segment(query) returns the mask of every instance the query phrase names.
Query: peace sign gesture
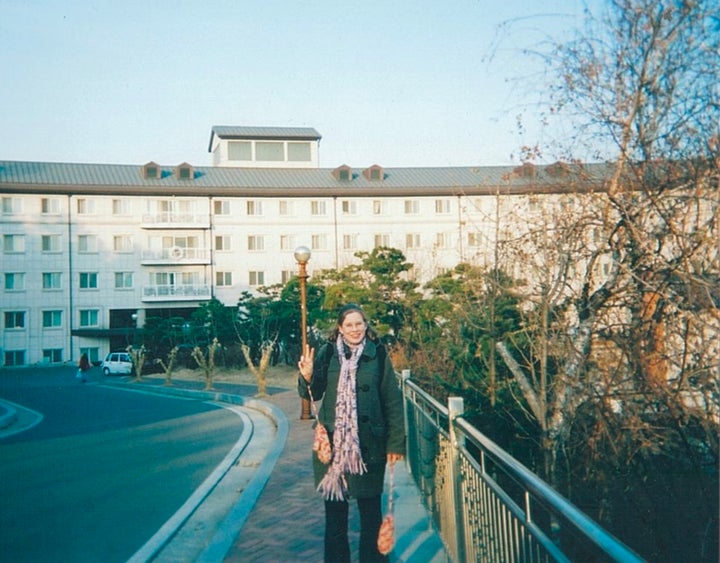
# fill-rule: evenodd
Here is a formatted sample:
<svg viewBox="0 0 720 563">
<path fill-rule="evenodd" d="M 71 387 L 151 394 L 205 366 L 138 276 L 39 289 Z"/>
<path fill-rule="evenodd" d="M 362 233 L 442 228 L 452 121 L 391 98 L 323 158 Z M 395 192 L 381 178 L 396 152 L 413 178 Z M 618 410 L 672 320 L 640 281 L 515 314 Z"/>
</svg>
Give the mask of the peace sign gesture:
<svg viewBox="0 0 720 563">
<path fill-rule="evenodd" d="M 305 381 L 309 383 L 312 378 L 315 354 L 315 350 L 308 345 L 306 345 L 304 351 L 303 349 L 302 354 L 298 363 L 298 368 L 301 374 Z"/>
</svg>

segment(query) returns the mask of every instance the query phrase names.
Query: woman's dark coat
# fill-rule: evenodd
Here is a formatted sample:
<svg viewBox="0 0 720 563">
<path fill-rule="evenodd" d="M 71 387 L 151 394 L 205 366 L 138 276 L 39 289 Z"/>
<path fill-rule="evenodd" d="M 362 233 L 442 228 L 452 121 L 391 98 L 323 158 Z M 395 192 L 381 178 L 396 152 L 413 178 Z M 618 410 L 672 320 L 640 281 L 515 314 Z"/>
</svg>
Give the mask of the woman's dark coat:
<svg viewBox="0 0 720 563">
<path fill-rule="evenodd" d="M 356 377 L 357 411 L 359 439 L 362 456 L 368 471 L 362 475 L 346 475 L 348 483 L 348 493 L 350 497 L 363 498 L 382 494 L 387 453 L 405 454 L 405 439 L 402 397 L 393 366 L 382 345 L 367 339 L 359 362 Z M 340 367 L 334 342 L 328 342 L 321 347 L 316 355 L 310 387 L 315 401 L 323 400 L 318 409 L 318 420 L 325 426 L 331 437 L 334 430 L 335 408 Z M 329 466 L 321 463 L 313 452 L 314 475 L 316 488 Z M 299 375 L 298 388 L 301 397 L 309 399 L 306 381 Z"/>
</svg>

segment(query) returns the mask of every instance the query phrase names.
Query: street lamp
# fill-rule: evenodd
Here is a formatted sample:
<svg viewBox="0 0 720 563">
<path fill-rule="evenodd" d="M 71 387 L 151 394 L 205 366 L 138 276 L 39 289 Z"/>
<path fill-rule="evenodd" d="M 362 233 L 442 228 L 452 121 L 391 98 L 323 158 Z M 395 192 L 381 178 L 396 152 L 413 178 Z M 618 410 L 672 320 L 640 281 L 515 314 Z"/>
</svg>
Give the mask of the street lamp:
<svg viewBox="0 0 720 563">
<path fill-rule="evenodd" d="M 307 273 L 306 266 L 311 256 L 311 250 L 303 245 L 295 249 L 294 256 L 299 266 L 300 297 L 301 317 L 301 355 L 304 355 L 307 344 L 307 308 L 306 304 L 307 298 L 306 291 Z M 306 420 L 312 418 L 311 414 L 310 401 L 307 399 L 301 399 L 301 419 Z"/>
</svg>

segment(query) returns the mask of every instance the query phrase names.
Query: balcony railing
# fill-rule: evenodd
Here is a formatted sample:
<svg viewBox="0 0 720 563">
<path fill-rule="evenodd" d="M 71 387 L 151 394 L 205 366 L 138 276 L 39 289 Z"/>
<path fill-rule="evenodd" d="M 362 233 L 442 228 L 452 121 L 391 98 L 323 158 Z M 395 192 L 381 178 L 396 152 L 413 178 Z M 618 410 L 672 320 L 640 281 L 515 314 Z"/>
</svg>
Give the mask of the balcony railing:
<svg viewBox="0 0 720 563">
<path fill-rule="evenodd" d="M 208 214 L 194 213 L 183 213 L 162 212 L 158 213 L 147 213 L 142 215 L 142 227 L 147 228 L 209 228 L 210 221 Z"/>
<path fill-rule="evenodd" d="M 181 264 L 210 264 L 210 250 L 203 248 L 187 248 L 175 246 L 173 247 L 154 250 L 148 249 L 142 251 L 141 260 L 144 265 Z"/>
<path fill-rule="evenodd" d="M 641 558 L 462 418 L 463 406 L 461 398 L 451 398 L 446 408 L 409 379 L 410 372 L 406 369 L 403 373 L 402 381 L 408 442 L 408 461 L 412 474 L 435 525 L 454 561 L 459 563 L 470 562 L 532 563 L 536 562 L 605 561 L 642 562 Z"/>
<path fill-rule="evenodd" d="M 142 300 L 146 302 L 153 301 L 190 301 L 209 300 L 211 296 L 210 285 L 150 285 L 144 287 Z"/>
</svg>

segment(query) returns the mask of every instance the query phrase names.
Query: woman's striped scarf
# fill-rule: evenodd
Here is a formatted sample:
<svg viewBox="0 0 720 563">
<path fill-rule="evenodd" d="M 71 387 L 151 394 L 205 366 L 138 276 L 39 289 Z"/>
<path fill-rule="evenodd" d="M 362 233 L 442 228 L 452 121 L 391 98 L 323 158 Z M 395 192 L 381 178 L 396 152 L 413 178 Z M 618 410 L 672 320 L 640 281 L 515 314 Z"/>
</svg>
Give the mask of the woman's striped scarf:
<svg viewBox="0 0 720 563">
<path fill-rule="evenodd" d="M 326 500 L 345 500 L 347 492 L 347 482 L 344 473 L 357 474 L 362 474 L 368 471 L 362 459 L 359 440 L 357 416 L 357 402 L 355 389 L 357 366 L 365 345 L 365 340 L 353 350 L 350 359 L 345 357 L 342 336 L 339 335 L 336 342 L 337 353 L 340 364 L 340 370 L 336 403 L 335 408 L 335 427 L 333 435 L 333 459 L 328 471 L 319 484 L 318 489 Z"/>
</svg>

